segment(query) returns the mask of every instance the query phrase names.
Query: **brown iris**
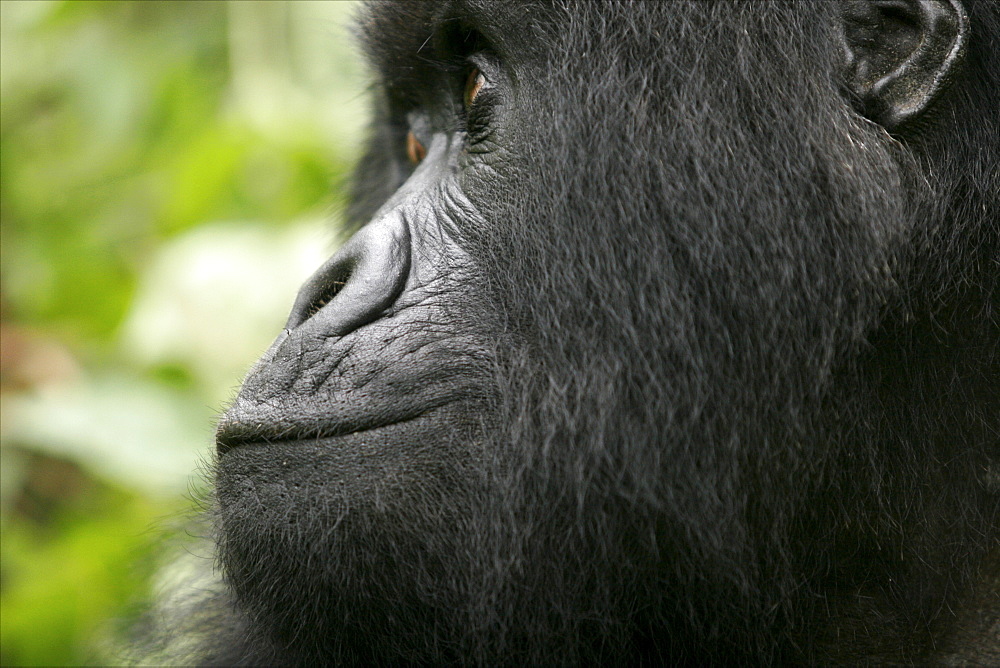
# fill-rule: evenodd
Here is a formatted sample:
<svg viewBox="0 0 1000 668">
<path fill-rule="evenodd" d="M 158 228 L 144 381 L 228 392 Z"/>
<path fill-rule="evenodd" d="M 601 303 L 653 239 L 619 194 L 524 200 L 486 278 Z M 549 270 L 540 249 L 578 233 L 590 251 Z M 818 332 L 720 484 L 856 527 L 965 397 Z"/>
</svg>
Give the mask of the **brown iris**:
<svg viewBox="0 0 1000 668">
<path fill-rule="evenodd" d="M 406 151 L 408 159 L 413 165 L 417 165 L 423 160 L 426 155 L 426 150 L 422 143 L 417 139 L 412 131 L 407 134 L 406 143 Z"/>
<path fill-rule="evenodd" d="M 467 110 L 473 103 L 485 85 L 486 81 L 485 78 L 478 68 L 474 68 L 467 77 L 464 94 L 464 103 Z"/>
</svg>

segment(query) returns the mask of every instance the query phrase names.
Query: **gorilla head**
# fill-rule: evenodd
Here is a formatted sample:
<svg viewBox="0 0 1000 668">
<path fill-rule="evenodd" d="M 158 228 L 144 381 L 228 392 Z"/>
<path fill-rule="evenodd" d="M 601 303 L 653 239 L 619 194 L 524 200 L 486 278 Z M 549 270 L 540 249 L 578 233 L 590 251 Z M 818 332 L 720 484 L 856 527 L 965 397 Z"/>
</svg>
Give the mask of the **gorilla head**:
<svg viewBox="0 0 1000 668">
<path fill-rule="evenodd" d="M 514 663 L 985 661 L 996 655 L 998 510 L 1000 506 L 999 281 L 1000 11 L 991 0 L 867 0 L 828 2 L 457 2 L 377 3 L 358 22 L 377 83 L 371 139 L 357 174 L 352 213 L 358 232 L 303 288 L 285 330 L 252 371 L 219 428 L 215 520 L 224 588 L 198 633 L 208 638 L 196 660 L 209 663 Z"/>
</svg>

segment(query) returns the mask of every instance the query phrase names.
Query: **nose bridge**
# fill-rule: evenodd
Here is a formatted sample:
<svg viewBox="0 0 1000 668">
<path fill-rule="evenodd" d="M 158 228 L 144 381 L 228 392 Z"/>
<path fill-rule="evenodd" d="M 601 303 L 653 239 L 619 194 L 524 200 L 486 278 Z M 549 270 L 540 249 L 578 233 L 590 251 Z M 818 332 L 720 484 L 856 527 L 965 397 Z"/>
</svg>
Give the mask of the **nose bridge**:
<svg viewBox="0 0 1000 668">
<path fill-rule="evenodd" d="M 411 244 L 409 229 L 402 214 L 398 210 L 390 209 L 358 231 L 349 241 L 310 277 L 300 290 L 286 325 L 286 329 L 326 336 L 342 336 L 374 320 L 394 302 L 402 291 L 410 270 Z"/>
</svg>

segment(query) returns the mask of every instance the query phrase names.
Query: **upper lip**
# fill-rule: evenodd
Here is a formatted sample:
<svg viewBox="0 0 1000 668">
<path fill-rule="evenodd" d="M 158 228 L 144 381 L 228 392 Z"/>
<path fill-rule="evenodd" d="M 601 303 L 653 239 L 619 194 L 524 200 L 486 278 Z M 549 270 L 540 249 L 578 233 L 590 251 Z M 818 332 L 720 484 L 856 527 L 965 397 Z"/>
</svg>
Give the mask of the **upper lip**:
<svg viewBox="0 0 1000 668">
<path fill-rule="evenodd" d="M 330 351 L 324 350 L 322 364 L 303 369 L 304 352 L 320 353 L 312 339 L 303 343 L 293 331 L 291 336 L 279 340 L 247 378 L 234 403 L 222 416 L 216 431 L 217 452 L 221 455 L 238 446 L 334 438 L 416 419 L 456 402 L 477 401 L 486 391 L 478 377 L 471 373 L 464 359 L 474 358 L 474 350 L 448 349 L 446 339 L 439 342 L 445 348 L 423 360 L 411 350 L 403 350 L 412 356 L 403 362 L 374 364 L 372 351 L 362 350 L 357 361 L 352 362 L 356 341 L 341 342 Z M 456 362 L 448 363 L 441 357 L 446 354 Z M 429 344 L 418 338 L 422 350 Z"/>
</svg>

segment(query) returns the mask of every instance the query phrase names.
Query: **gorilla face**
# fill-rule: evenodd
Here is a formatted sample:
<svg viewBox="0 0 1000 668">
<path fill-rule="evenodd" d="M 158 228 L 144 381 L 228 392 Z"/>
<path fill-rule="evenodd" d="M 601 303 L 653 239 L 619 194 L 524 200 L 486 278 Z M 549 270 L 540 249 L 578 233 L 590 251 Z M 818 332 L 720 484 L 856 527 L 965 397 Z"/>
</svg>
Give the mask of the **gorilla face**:
<svg viewBox="0 0 1000 668">
<path fill-rule="evenodd" d="M 947 95 L 959 63 L 970 62 L 966 13 L 955 1 L 896 3 L 554 3 L 378 3 L 359 20 L 378 85 L 372 139 L 358 171 L 352 213 L 359 232 L 305 284 L 282 335 L 256 365 L 218 428 L 217 515 L 219 555 L 249 661 L 580 662 L 654 660 L 816 660 L 840 628 L 856 637 L 836 658 L 877 655 L 884 647 L 860 618 L 877 613 L 892 644 L 921 634 L 964 576 L 930 579 L 926 574 L 976 556 L 995 539 L 996 490 L 979 482 L 996 460 L 991 372 L 979 362 L 998 352 L 994 328 L 980 316 L 996 278 L 986 267 L 997 240 L 986 168 L 955 175 L 954 115 L 986 112 L 975 92 Z M 945 376 L 957 378 L 930 398 L 926 391 Z M 955 208 L 960 192 L 980 205 Z"/>
</svg>

